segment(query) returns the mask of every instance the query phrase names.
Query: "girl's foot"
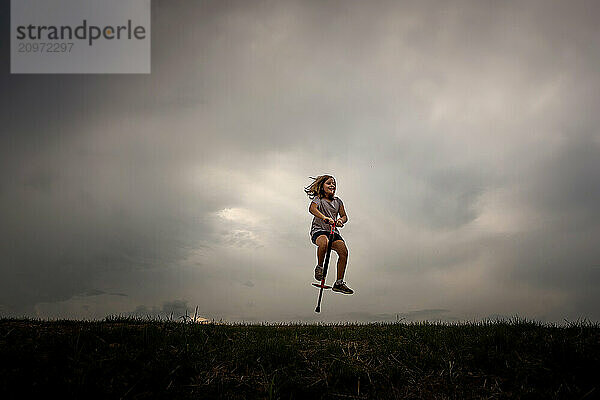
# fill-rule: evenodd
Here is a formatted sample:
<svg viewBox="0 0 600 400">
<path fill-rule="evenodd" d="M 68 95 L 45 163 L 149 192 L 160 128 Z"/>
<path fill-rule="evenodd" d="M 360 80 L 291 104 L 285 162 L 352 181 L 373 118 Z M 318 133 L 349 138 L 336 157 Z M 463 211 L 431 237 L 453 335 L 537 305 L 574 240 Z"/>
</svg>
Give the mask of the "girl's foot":
<svg viewBox="0 0 600 400">
<path fill-rule="evenodd" d="M 323 267 L 322 267 L 318 265 L 315 268 L 314 276 L 317 281 L 321 281 L 323 278 Z"/>
<path fill-rule="evenodd" d="M 355 292 L 347 286 L 345 282 L 341 281 L 342 282 L 336 281 L 332 288 L 333 291 L 338 292 L 345 294 L 352 294 Z"/>
</svg>

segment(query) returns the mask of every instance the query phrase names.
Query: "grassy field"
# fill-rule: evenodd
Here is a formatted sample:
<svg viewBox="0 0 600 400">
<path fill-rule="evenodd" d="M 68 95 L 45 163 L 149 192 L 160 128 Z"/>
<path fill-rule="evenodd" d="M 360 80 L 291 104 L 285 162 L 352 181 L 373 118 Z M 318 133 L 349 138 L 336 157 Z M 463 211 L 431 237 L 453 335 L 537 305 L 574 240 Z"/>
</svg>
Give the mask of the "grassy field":
<svg viewBox="0 0 600 400">
<path fill-rule="evenodd" d="M 431 323 L 407 323 L 320 325 L 287 324 L 281 325 L 206 324 L 115 317 L 100 321 L 48 321 L 0 318 L 0 393 L 9 394 L 3 398 L 47 397 L 52 393 L 59 393 L 61 398 L 238 398 L 298 399 L 303 398 L 351 399 L 356 398 L 458 399 L 485 398 L 591 399 L 600 397 L 600 325 L 582 322 L 559 327 L 521 320 L 453 324 Z"/>
</svg>

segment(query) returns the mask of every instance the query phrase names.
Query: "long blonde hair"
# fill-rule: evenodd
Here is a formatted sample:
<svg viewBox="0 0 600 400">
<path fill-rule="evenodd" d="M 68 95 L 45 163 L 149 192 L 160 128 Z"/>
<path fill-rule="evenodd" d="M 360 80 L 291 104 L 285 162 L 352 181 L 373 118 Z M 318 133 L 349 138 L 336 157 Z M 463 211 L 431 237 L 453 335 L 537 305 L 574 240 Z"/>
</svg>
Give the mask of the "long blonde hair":
<svg viewBox="0 0 600 400">
<path fill-rule="evenodd" d="M 330 175 L 322 175 L 315 178 L 313 177 L 309 177 L 314 180 L 311 184 L 304 188 L 305 193 L 307 194 L 309 198 L 313 199 L 316 197 L 322 198 L 325 197 L 325 194 L 323 186 L 326 181 L 330 178 L 336 179 Z"/>
</svg>

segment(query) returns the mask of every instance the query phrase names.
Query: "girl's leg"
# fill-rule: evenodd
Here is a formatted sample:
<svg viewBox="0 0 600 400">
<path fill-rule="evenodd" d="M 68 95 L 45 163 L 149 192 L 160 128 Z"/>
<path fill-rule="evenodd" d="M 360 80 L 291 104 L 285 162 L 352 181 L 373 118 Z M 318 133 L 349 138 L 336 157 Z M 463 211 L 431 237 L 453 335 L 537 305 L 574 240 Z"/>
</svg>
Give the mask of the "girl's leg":
<svg viewBox="0 0 600 400">
<path fill-rule="evenodd" d="M 321 235 L 316 238 L 317 249 L 317 253 L 318 265 L 322 267 L 323 267 L 324 259 L 326 254 L 328 242 L 327 236 L 325 235 Z"/>
<path fill-rule="evenodd" d="M 337 270 L 337 280 L 343 280 L 347 263 L 348 255 L 348 250 L 346 246 L 344 241 L 340 240 L 337 240 L 332 243 L 332 249 L 335 250 L 338 255 Z"/>
</svg>

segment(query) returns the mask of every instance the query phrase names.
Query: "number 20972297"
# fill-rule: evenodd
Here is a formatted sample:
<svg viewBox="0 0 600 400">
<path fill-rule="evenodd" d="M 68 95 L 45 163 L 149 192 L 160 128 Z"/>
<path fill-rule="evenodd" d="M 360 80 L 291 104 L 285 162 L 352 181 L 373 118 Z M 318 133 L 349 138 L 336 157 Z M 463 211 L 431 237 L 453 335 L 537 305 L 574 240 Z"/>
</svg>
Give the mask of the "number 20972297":
<svg viewBox="0 0 600 400">
<path fill-rule="evenodd" d="M 69 43 L 65 42 L 61 43 L 49 43 L 43 42 L 37 43 L 18 43 L 18 52 L 27 53 L 35 53 L 39 52 L 54 53 L 66 53 L 71 52 L 73 47 L 74 43 Z"/>
</svg>

